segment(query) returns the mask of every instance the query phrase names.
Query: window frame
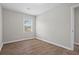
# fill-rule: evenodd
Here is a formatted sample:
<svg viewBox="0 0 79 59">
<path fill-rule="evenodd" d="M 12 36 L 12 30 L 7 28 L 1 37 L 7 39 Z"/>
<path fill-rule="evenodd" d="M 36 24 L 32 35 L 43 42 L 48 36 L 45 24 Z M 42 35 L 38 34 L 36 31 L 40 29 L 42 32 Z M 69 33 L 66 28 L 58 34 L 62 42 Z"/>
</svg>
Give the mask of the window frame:
<svg viewBox="0 0 79 59">
<path fill-rule="evenodd" d="M 31 17 L 30 16 L 28 17 L 26 16 L 23 20 L 23 32 L 25 33 L 29 33 L 33 32 L 33 26 L 32 28 L 33 24 L 33 21 Z M 25 31 L 25 27 L 24 22 L 26 19 L 30 18 L 31 18 L 31 24 L 32 22 L 31 27 L 31 31 Z"/>
</svg>

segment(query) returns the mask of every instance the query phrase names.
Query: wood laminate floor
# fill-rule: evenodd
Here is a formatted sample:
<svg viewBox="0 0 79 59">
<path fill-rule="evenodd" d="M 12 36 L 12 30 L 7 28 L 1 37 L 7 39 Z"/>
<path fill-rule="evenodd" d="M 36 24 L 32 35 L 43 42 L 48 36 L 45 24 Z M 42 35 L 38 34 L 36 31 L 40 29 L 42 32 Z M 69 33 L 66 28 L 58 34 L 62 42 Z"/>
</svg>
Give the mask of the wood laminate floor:
<svg viewBox="0 0 79 59">
<path fill-rule="evenodd" d="M 79 46 L 75 45 L 75 50 L 73 51 L 68 50 L 54 45 L 48 43 L 37 39 L 29 39 L 31 40 L 26 40 L 13 43 L 5 44 L 4 45 L 1 52 L 0 51 L 0 55 L 78 55 L 79 53 Z"/>
</svg>

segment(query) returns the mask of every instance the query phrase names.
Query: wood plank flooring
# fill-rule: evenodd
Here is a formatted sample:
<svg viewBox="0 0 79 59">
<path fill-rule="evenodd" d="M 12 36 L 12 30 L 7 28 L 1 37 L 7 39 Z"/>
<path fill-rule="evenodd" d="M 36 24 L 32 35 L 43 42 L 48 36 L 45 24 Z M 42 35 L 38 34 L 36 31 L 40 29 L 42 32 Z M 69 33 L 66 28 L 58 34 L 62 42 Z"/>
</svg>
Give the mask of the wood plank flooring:
<svg viewBox="0 0 79 59">
<path fill-rule="evenodd" d="M 29 39 L 31 40 L 26 40 L 13 43 L 5 44 L 3 47 L 1 53 L 0 51 L 0 55 L 78 55 L 79 53 L 79 46 L 75 45 L 75 50 L 73 51 L 68 50 L 54 45 L 48 43 L 37 39 Z"/>
</svg>

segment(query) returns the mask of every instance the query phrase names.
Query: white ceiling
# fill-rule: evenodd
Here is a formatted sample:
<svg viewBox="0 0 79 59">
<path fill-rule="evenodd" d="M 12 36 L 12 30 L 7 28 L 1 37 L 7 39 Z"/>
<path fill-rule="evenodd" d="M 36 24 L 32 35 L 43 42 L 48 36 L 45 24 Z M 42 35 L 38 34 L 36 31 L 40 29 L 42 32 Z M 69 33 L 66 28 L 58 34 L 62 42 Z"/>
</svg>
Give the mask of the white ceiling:
<svg viewBox="0 0 79 59">
<path fill-rule="evenodd" d="M 1 3 L 2 7 L 8 9 L 16 11 L 25 13 L 33 15 L 38 15 L 54 7 L 61 5 L 63 3 L 2 3 L 2 5 Z M 29 10 L 26 8 L 31 8 Z"/>
</svg>

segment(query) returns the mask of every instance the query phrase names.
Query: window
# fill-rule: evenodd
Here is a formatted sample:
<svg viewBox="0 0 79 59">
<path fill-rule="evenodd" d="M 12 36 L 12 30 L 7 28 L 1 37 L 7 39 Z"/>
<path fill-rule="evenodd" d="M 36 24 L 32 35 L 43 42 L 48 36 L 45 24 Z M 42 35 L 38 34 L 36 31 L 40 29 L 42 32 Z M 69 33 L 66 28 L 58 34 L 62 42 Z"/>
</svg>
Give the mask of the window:
<svg viewBox="0 0 79 59">
<path fill-rule="evenodd" d="M 24 32 L 31 32 L 32 30 L 32 20 L 29 16 L 28 18 L 24 19 Z"/>
</svg>

